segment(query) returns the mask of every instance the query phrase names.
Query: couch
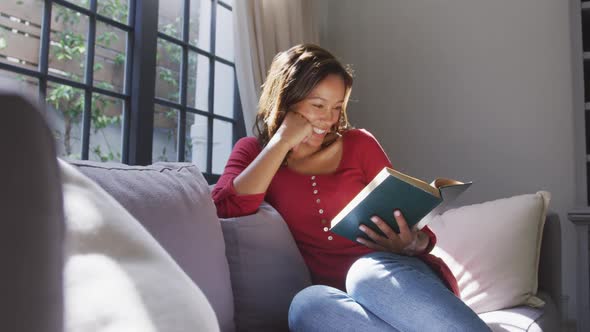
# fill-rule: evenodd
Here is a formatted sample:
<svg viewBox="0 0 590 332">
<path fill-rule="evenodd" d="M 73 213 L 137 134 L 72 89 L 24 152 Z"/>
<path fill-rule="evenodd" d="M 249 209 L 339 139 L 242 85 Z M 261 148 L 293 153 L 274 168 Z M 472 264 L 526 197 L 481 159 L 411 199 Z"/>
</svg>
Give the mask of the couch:
<svg viewBox="0 0 590 332">
<path fill-rule="evenodd" d="M 286 316 L 289 302 L 296 292 L 310 284 L 309 274 L 281 216 L 267 203 L 254 215 L 224 220 L 218 220 L 209 194 L 211 188 L 194 165 L 179 163 L 163 163 L 146 166 L 132 166 L 84 161 L 69 161 L 108 192 L 128 210 L 171 255 L 192 280 L 203 290 L 215 312 L 222 331 L 275 331 L 286 330 Z M 3 229 L 1 237 L 2 275 L 0 305 L 3 331 L 38 331 L 55 332 L 64 330 L 63 258 L 64 220 L 59 174 L 53 137 L 43 116 L 44 108 L 10 88 L 0 89 L 3 119 L 0 123 L 0 147 L 6 159 L 1 163 L 0 201 Z M 561 319 L 556 303 L 561 297 L 561 245 L 560 220 L 556 214 L 548 213 L 544 230 L 539 271 L 539 295 L 546 303 L 544 308 L 536 309 L 523 306 L 482 314 L 483 318 L 494 331 L 559 331 Z M 185 331 L 193 331 L 194 327 L 187 326 Z"/>
</svg>

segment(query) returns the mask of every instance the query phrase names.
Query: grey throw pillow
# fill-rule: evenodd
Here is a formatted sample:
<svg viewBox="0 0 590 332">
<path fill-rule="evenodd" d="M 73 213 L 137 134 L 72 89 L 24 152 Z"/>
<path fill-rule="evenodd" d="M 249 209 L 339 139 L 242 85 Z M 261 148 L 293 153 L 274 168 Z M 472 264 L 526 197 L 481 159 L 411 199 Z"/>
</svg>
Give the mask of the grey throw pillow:
<svg viewBox="0 0 590 332">
<path fill-rule="evenodd" d="M 256 214 L 237 218 L 220 219 L 226 245 L 226 254 L 230 268 L 235 307 L 235 320 L 238 331 L 288 331 L 288 309 L 295 294 L 311 284 L 310 274 L 290 232 L 283 219 L 277 211 L 267 203 L 263 203 Z"/>
</svg>

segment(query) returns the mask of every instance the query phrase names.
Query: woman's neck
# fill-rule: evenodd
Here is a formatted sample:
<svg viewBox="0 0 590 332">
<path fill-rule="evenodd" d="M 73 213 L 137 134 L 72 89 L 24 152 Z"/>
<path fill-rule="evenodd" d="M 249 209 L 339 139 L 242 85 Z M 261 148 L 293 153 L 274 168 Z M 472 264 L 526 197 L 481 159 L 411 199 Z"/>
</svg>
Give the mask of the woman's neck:
<svg viewBox="0 0 590 332">
<path fill-rule="evenodd" d="M 325 144 L 320 147 L 306 146 L 302 150 L 303 146 L 290 154 L 287 160 L 287 166 L 296 171 L 303 174 L 326 174 L 334 172 L 340 163 L 342 156 L 343 148 L 342 139 L 338 139 L 338 136 L 334 136 L 334 140 L 327 141 L 331 144 Z"/>
<path fill-rule="evenodd" d="M 289 159 L 294 160 L 300 160 L 308 157 L 319 151 L 322 147 L 314 147 L 307 145 L 301 144 L 296 151 L 291 151 L 290 156 L 289 154 Z"/>
<path fill-rule="evenodd" d="M 323 141 L 321 146 L 311 146 L 307 144 L 301 144 L 296 151 L 292 151 L 289 155 L 289 159 L 294 160 L 301 160 L 309 157 L 315 154 L 328 147 L 338 140 L 342 135 L 338 133 L 330 132 Z"/>
</svg>

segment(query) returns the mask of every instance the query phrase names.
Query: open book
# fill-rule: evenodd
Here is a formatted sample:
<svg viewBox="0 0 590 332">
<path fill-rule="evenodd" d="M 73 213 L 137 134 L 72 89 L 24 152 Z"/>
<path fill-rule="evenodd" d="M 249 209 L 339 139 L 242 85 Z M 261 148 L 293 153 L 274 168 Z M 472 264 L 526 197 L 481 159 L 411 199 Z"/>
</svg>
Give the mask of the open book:
<svg viewBox="0 0 590 332">
<path fill-rule="evenodd" d="M 410 229 L 414 226 L 420 229 L 429 223 L 437 215 L 444 211 L 445 207 L 465 190 L 471 186 L 472 182 L 464 183 L 456 180 L 444 178 L 438 178 L 430 184 L 390 168 L 386 167 L 331 220 L 331 231 L 356 242 L 357 237 L 368 237 L 358 229 L 360 224 L 364 224 L 383 236 L 379 228 L 369 219 L 375 215 L 389 224 L 395 232 L 399 234 L 399 228 L 393 216 L 394 209 L 399 209 L 405 218 Z"/>
</svg>

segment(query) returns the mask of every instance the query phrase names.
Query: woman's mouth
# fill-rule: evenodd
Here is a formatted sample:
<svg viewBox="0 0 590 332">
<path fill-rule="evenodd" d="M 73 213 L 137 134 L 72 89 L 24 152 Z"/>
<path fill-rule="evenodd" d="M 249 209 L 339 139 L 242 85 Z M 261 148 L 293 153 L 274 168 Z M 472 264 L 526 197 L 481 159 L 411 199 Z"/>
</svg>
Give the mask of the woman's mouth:
<svg viewBox="0 0 590 332">
<path fill-rule="evenodd" d="M 322 129 L 315 127 L 313 127 L 313 129 L 314 133 L 320 135 L 324 134 L 327 130 L 326 129 Z"/>
</svg>

